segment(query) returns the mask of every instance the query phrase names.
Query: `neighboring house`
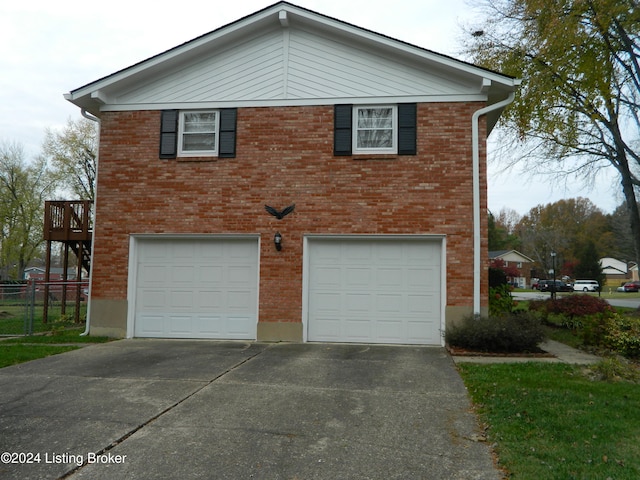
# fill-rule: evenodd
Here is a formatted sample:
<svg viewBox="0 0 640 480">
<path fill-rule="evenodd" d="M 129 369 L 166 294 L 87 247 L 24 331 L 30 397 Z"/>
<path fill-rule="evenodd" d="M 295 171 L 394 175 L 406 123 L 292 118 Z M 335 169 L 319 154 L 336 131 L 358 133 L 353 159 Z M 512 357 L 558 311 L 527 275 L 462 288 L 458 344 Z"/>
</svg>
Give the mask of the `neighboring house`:
<svg viewBox="0 0 640 480">
<path fill-rule="evenodd" d="M 24 271 L 24 280 L 30 280 L 45 281 L 45 269 L 40 267 L 27 267 Z M 60 281 L 63 279 L 64 269 L 62 268 L 50 268 L 50 281 Z M 74 281 L 76 278 L 76 269 L 67 269 L 67 281 Z"/>
<path fill-rule="evenodd" d="M 609 257 L 600 258 L 600 265 L 602 268 L 602 273 L 606 276 L 607 280 L 611 280 L 611 284 L 621 283 L 620 284 L 636 279 L 634 278 L 638 273 L 638 268 L 635 263 L 628 263 L 624 261 Z"/>
<path fill-rule="evenodd" d="M 499 259 L 503 261 L 505 270 L 509 271 L 510 270 L 517 271 L 520 275 L 508 275 L 507 279 L 509 283 L 520 288 L 526 288 L 531 285 L 531 274 L 535 261 L 532 259 L 515 250 L 503 250 L 499 251 L 489 251 L 489 258 L 490 262 L 494 261 Z"/>
<path fill-rule="evenodd" d="M 636 281 L 640 280 L 638 273 L 638 265 L 634 262 L 633 261 L 630 265 L 629 270 L 631 274 L 631 279 L 632 281 Z"/>
<path fill-rule="evenodd" d="M 505 106 L 509 104 L 520 81 L 284 2 L 279 3 L 71 92 L 64 97 L 100 120 L 100 145 L 89 320 L 91 333 L 115 336 L 421 344 L 442 345 L 444 325 L 472 313 L 487 313 L 487 222 L 486 139 Z M 265 204 L 279 211 L 295 209 L 280 219 L 268 212 Z"/>
<path fill-rule="evenodd" d="M 629 265 L 624 261 L 609 257 L 604 257 L 599 260 L 602 269 L 602 273 L 611 284 L 615 284 L 619 283 L 622 284 L 628 281 L 632 280 L 632 273 L 629 268 Z"/>
</svg>

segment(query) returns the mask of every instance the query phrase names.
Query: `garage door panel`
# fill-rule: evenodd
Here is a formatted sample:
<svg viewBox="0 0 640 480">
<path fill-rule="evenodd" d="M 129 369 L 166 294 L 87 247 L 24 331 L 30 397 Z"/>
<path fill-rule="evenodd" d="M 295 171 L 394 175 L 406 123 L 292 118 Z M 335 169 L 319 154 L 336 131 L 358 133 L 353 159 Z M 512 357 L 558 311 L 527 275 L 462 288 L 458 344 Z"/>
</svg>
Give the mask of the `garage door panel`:
<svg viewBox="0 0 640 480">
<path fill-rule="evenodd" d="M 221 335 L 223 330 L 219 327 L 223 321 L 223 318 L 220 316 L 206 315 L 196 315 L 196 331 L 202 336 L 209 338 L 215 338 Z"/>
<path fill-rule="evenodd" d="M 371 311 L 372 303 L 372 295 L 367 293 L 346 293 L 344 296 L 344 308 L 347 314 L 347 315 L 362 314 L 366 314 Z"/>
<path fill-rule="evenodd" d="M 347 289 L 353 288 L 366 289 L 370 286 L 371 280 L 372 269 L 369 267 L 346 267 L 342 273 L 344 276 L 344 282 Z"/>
<path fill-rule="evenodd" d="M 373 248 L 371 244 L 360 242 L 352 242 L 348 244 L 344 244 L 343 249 L 343 258 L 348 262 L 352 264 L 368 264 L 372 257 L 373 252 L 372 251 Z"/>
<path fill-rule="evenodd" d="M 134 335 L 153 337 L 240 339 L 255 339 L 257 331 L 258 239 L 191 239 L 149 238 L 139 240 L 136 247 L 137 259 L 137 272 L 134 305 Z"/>
<path fill-rule="evenodd" d="M 183 310 L 192 310 L 196 306 L 194 303 L 194 296 L 192 291 L 184 290 L 170 290 L 168 293 L 169 302 L 168 307 L 172 310 L 176 309 Z"/>
<path fill-rule="evenodd" d="M 318 288 L 326 287 L 327 288 L 339 288 L 341 284 L 341 269 L 339 266 L 331 267 L 322 266 L 318 266 L 315 271 L 316 273 L 315 281 Z"/>
<path fill-rule="evenodd" d="M 165 319 L 163 315 L 154 314 L 150 312 L 140 312 L 139 316 L 136 320 L 136 325 L 140 332 L 146 334 L 150 336 L 155 336 L 163 332 L 165 328 L 164 323 Z"/>
<path fill-rule="evenodd" d="M 198 269 L 198 279 L 200 283 L 204 286 L 219 285 L 223 284 L 224 280 L 224 274 L 222 266 L 212 265 L 205 266 L 200 266 Z M 208 259 L 211 261 L 211 258 Z"/>
<path fill-rule="evenodd" d="M 356 342 L 367 342 L 372 334 L 372 325 L 369 319 L 365 318 L 358 319 L 350 318 L 344 324 L 344 334 L 347 341 Z"/>
<path fill-rule="evenodd" d="M 407 295 L 407 312 L 414 314 L 422 314 L 430 317 L 439 312 L 438 303 L 440 298 L 433 295 L 428 295 Z"/>
<path fill-rule="evenodd" d="M 386 288 L 400 288 L 404 286 L 405 278 L 404 280 L 403 269 L 398 267 L 394 268 L 386 267 L 376 268 L 376 283 L 379 287 Z"/>
<path fill-rule="evenodd" d="M 321 314 L 328 313 L 335 313 L 341 311 L 342 297 L 339 292 L 332 293 L 322 292 L 318 292 L 310 299 L 310 308 Z"/>
<path fill-rule="evenodd" d="M 376 309 L 378 312 L 391 313 L 401 314 L 403 311 L 405 296 L 401 294 L 378 294 L 376 297 Z"/>
<path fill-rule="evenodd" d="M 197 304 L 203 308 L 212 311 L 221 311 L 224 307 L 224 295 L 222 291 L 210 290 L 202 290 L 197 292 L 196 291 L 197 299 Z"/>
<path fill-rule="evenodd" d="M 333 239 L 309 239 L 307 339 L 311 341 L 333 341 L 379 343 L 440 344 L 441 298 L 441 240 L 417 239 Z"/>
<path fill-rule="evenodd" d="M 173 283 L 184 283 L 193 284 L 196 279 L 195 273 L 196 269 L 196 265 L 187 266 L 181 265 L 176 263 L 178 259 L 172 259 L 174 264 L 170 271 L 171 273 L 170 278 Z"/>
<path fill-rule="evenodd" d="M 153 309 L 164 308 L 167 297 L 165 290 L 158 290 L 142 289 L 138 291 L 138 301 L 140 308 L 145 310 L 149 309 Z"/>
<path fill-rule="evenodd" d="M 167 271 L 167 267 L 163 265 L 152 265 L 146 264 L 138 269 L 138 277 L 139 281 L 146 285 L 154 285 L 162 284 L 166 283 Z"/>
<path fill-rule="evenodd" d="M 229 338 L 236 339 L 245 339 L 246 331 L 251 328 L 254 321 L 253 317 L 245 316 L 235 316 L 231 315 L 227 317 L 227 330 L 229 334 Z"/>
<path fill-rule="evenodd" d="M 178 336 L 183 337 L 189 334 L 194 330 L 192 322 L 193 318 L 191 315 L 182 314 L 184 315 L 170 315 L 167 319 L 167 326 L 170 333 L 174 336 Z"/>
<path fill-rule="evenodd" d="M 332 342 L 341 341 L 342 332 L 341 331 L 342 324 L 340 320 L 332 316 L 317 316 L 318 321 L 309 325 L 309 334 L 314 338 L 318 338 L 318 341 L 325 341 Z"/>
</svg>

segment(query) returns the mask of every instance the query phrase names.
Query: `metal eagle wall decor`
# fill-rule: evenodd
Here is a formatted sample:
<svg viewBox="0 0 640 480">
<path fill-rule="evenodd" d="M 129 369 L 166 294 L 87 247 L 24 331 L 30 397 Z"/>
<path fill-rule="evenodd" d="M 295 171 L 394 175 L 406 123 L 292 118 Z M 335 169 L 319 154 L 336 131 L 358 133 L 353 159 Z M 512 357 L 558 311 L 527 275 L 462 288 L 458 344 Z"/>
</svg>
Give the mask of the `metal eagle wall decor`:
<svg viewBox="0 0 640 480">
<path fill-rule="evenodd" d="M 284 217 L 294 211 L 295 207 L 295 204 L 293 204 L 280 211 L 268 205 L 265 205 L 265 210 L 269 213 L 274 216 L 279 220 L 283 219 Z"/>
</svg>

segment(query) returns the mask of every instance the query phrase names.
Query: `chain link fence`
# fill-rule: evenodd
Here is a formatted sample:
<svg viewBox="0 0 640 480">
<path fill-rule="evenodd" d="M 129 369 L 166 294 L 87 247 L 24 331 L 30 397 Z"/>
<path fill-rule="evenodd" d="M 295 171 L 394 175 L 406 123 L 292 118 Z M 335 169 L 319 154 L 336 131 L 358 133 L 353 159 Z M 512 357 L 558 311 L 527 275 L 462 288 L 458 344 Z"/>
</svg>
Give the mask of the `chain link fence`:
<svg viewBox="0 0 640 480">
<path fill-rule="evenodd" d="M 37 281 L 26 281 L 22 282 L 0 282 L 0 336 L 18 336 L 50 331 L 59 328 L 73 325 L 78 326 L 84 324 L 86 317 L 86 305 L 88 284 L 84 282 L 62 281 L 49 282 Z M 44 302 L 46 294 L 48 301 Z M 45 302 L 47 311 L 45 316 Z"/>
</svg>

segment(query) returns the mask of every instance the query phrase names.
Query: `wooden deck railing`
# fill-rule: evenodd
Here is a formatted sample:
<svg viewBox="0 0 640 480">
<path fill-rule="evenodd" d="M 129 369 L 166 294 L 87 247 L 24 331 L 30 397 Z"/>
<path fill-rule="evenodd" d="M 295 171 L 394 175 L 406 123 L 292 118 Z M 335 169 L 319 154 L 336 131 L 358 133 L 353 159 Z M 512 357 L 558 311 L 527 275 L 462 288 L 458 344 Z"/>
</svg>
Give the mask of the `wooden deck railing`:
<svg viewBox="0 0 640 480">
<path fill-rule="evenodd" d="M 82 200 L 78 201 L 45 201 L 44 239 L 50 241 L 86 241 L 91 240 L 92 234 L 91 213 L 92 201 L 88 200 Z"/>
</svg>

